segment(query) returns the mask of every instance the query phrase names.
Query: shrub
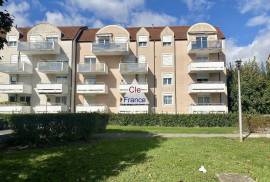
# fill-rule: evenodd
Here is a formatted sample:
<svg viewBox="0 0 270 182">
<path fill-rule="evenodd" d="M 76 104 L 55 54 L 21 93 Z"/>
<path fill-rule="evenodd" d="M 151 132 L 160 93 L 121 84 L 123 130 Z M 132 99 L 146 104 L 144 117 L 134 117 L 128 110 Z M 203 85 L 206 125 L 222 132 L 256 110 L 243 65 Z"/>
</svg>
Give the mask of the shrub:
<svg viewBox="0 0 270 182">
<path fill-rule="evenodd" d="M 0 130 L 9 129 L 10 127 L 10 115 L 5 114 L 1 114 L 3 115 L 0 115 Z"/>
<path fill-rule="evenodd" d="M 244 117 L 244 121 L 247 125 L 249 130 L 249 132 L 254 133 L 269 132 L 270 130 L 270 116 L 260 115 L 248 115 Z"/>
<path fill-rule="evenodd" d="M 109 124 L 120 125 L 125 125 L 148 126 L 154 126 L 187 127 L 221 127 L 228 126 L 226 127 L 234 126 L 236 126 L 235 125 L 237 121 L 237 115 L 235 114 L 189 114 L 191 115 L 183 114 L 176 115 L 172 114 L 126 114 L 128 115 L 122 114 L 111 114 L 109 120 Z"/>
<path fill-rule="evenodd" d="M 15 131 L 16 142 L 26 144 L 49 144 L 61 142 L 65 142 L 79 140 L 88 140 L 93 133 L 100 132 L 105 130 L 108 119 L 108 115 L 105 114 L 91 113 L 76 114 L 72 113 L 59 113 L 55 114 L 18 114 L 10 115 L 10 121 L 12 129 Z"/>
</svg>

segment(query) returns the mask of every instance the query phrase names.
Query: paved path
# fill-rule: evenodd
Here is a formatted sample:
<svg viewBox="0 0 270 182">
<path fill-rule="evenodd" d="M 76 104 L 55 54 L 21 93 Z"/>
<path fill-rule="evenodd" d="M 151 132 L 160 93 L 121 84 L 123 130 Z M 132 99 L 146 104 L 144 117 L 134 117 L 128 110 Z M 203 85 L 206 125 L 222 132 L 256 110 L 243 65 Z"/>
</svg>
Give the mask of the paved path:
<svg viewBox="0 0 270 182">
<path fill-rule="evenodd" d="M 13 131 L 14 130 L 0 130 L 0 136 L 11 134 Z"/>
<path fill-rule="evenodd" d="M 150 138 L 154 137 L 173 138 L 189 138 L 193 137 L 200 138 L 214 138 L 218 137 L 229 138 L 238 138 L 239 136 L 239 134 L 179 134 L 161 133 L 119 133 L 103 133 L 101 134 L 95 134 L 94 137 L 99 138 Z M 249 134 L 251 135 L 245 134 L 244 137 L 253 138 L 270 138 L 270 134 Z"/>
</svg>

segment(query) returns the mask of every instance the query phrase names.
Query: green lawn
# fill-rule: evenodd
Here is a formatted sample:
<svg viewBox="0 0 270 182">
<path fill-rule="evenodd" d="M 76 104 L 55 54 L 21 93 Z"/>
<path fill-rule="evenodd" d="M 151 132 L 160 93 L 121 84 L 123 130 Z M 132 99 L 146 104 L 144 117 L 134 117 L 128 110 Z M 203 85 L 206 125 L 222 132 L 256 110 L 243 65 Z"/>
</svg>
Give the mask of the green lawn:
<svg viewBox="0 0 270 182">
<path fill-rule="evenodd" d="M 90 143 L 71 144 L 67 146 L 56 147 L 44 149 L 30 149 L 23 151 L 0 151 L 0 177 L 1 181 L 65 181 L 94 181 L 112 181 L 119 182 L 136 181 L 140 182 L 147 181 L 152 181 L 156 182 L 163 181 L 167 182 L 172 181 L 197 182 L 209 182 L 216 181 L 215 174 L 222 172 L 235 172 L 249 175 L 259 182 L 268 182 L 270 178 L 270 139 L 249 139 L 242 143 L 235 139 L 215 138 L 204 139 L 194 138 L 163 139 L 161 138 L 152 138 L 150 139 L 125 139 L 103 140 L 97 141 Z M 198 172 L 198 168 L 203 164 L 209 172 L 205 174 Z"/>
<path fill-rule="evenodd" d="M 233 127 L 190 127 L 192 128 L 184 127 L 168 127 L 148 126 L 126 126 L 112 125 L 108 125 L 107 128 L 107 132 L 113 133 L 132 132 L 142 132 L 161 133 L 185 133 L 190 134 L 188 133 L 198 134 L 205 133 L 203 134 L 208 134 L 235 133 L 237 132 L 237 128 Z"/>
</svg>

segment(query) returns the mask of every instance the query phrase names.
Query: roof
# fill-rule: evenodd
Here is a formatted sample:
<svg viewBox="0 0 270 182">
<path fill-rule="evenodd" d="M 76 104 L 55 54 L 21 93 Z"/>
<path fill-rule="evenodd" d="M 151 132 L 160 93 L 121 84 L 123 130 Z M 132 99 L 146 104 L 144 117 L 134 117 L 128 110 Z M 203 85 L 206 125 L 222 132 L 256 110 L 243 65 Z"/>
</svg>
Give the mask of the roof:
<svg viewBox="0 0 270 182">
<path fill-rule="evenodd" d="M 83 26 L 64 26 L 66 27 L 62 26 L 64 27 L 58 27 L 62 33 L 63 34 L 62 39 L 63 40 L 71 40 L 75 39 L 76 36 L 79 31 L 79 30 L 83 28 Z M 30 27 L 19 27 L 17 28 L 20 33 L 21 33 L 20 40 L 22 41 L 26 41 L 27 39 L 27 34 L 30 29 L 32 28 Z"/>
<path fill-rule="evenodd" d="M 190 27 L 191 26 L 169 26 L 169 28 L 171 28 L 175 35 L 175 40 L 187 40 L 187 32 Z M 91 29 L 84 30 L 79 40 L 79 42 L 91 42 L 95 41 L 95 36 L 96 32 L 100 29 L 93 29 L 89 28 Z M 149 32 L 150 36 L 150 40 L 154 40 L 159 41 L 160 39 L 160 35 L 165 26 L 161 26 L 159 27 L 145 27 L 148 32 Z M 141 27 L 128 27 L 127 30 L 130 34 L 130 41 L 136 41 L 136 35 L 138 31 L 139 31 Z M 223 33 L 220 29 L 219 27 L 215 27 L 217 31 L 218 37 L 220 39 L 225 39 L 225 37 Z"/>
</svg>

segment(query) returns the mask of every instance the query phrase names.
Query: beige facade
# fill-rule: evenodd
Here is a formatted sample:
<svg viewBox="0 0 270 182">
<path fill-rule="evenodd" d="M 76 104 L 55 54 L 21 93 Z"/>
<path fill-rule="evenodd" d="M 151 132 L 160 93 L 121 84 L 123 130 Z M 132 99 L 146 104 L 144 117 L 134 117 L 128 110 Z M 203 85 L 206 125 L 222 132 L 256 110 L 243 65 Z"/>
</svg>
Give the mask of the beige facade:
<svg viewBox="0 0 270 182">
<path fill-rule="evenodd" d="M 39 24 L 29 29 L 12 28 L 7 37 L 9 43 L 0 53 L 3 58 L 0 69 L 0 80 L 2 84 L 0 91 L 0 112 L 86 112 L 138 113 L 228 113 L 227 102 L 227 95 L 224 47 L 225 37 L 218 28 L 206 23 L 199 23 L 192 26 L 167 27 L 136 27 L 126 28 L 116 25 L 111 25 L 98 29 L 86 29 L 82 27 L 58 27 L 48 24 Z M 147 102 L 131 104 L 125 102 L 130 96 L 146 98 Z M 130 90 L 142 92 L 132 95 Z"/>
</svg>

